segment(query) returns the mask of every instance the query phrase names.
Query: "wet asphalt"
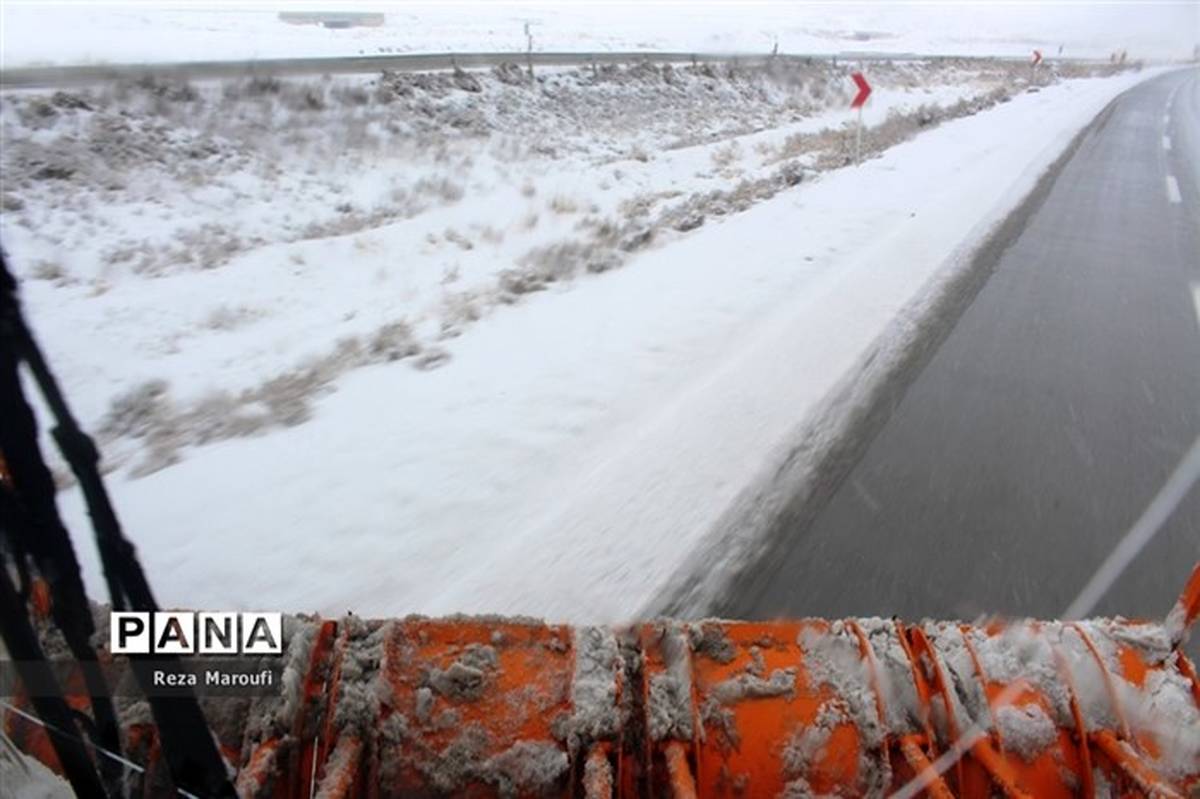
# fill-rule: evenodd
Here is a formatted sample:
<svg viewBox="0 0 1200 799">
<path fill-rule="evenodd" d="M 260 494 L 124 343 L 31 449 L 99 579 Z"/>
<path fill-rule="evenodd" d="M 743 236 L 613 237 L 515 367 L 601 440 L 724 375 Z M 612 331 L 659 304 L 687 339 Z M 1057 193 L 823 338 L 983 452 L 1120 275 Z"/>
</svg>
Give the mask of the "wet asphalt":
<svg viewBox="0 0 1200 799">
<path fill-rule="evenodd" d="M 762 555 L 710 612 L 732 618 L 865 615 L 973 618 L 982 614 L 1058 617 L 1160 489 L 1200 431 L 1200 70 L 1190 69 L 1149 80 L 1121 96 L 1094 123 L 1026 223 L 1013 232 L 989 278 L 822 507 L 811 508 L 803 521 L 775 528 Z M 1200 555 L 1200 486 L 1194 487 L 1153 540 L 1101 601 L 1095 612 L 1152 618 L 1165 615 Z"/>
</svg>

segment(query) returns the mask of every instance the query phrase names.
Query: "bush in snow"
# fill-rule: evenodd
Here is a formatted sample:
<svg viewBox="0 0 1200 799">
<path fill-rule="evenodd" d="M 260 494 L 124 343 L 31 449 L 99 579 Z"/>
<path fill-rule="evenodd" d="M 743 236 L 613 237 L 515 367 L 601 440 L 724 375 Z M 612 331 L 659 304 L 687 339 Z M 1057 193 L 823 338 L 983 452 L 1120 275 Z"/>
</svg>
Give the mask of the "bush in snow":
<svg viewBox="0 0 1200 799">
<path fill-rule="evenodd" d="M 65 282 L 69 279 L 69 275 L 61 263 L 47 260 L 39 260 L 33 267 L 30 272 L 30 276 L 35 279 L 61 283 Z"/>
<path fill-rule="evenodd" d="M 171 415 L 172 409 L 168 394 L 168 387 L 165 381 L 157 379 L 144 382 L 115 397 L 110 403 L 109 409 L 101 420 L 99 427 L 100 433 L 111 437 L 124 436 L 135 438 L 144 437 L 156 429 L 163 427 Z"/>
<path fill-rule="evenodd" d="M 567 241 L 536 248 L 523 256 L 519 263 L 535 280 L 540 279 L 543 284 L 569 279 L 583 272 L 604 272 L 619 266 L 622 258 L 610 248 L 594 244 L 575 241 Z"/>
<path fill-rule="evenodd" d="M 453 203 L 462 199 L 465 193 L 462 186 L 445 177 L 423 177 L 412 187 L 415 194 L 433 197 L 444 203 Z"/>
<path fill-rule="evenodd" d="M 268 410 L 269 417 L 273 423 L 287 427 L 298 425 L 311 418 L 310 396 L 322 385 L 313 372 L 303 369 L 299 369 L 276 376 L 264 383 L 254 394 L 256 400 L 264 404 Z"/>
<path fill-rule="evenodd" d="M 414 368 L 423 371 L 427 371 L 438 368 L 446 363 L 451 357 L 449 352 L 440 347 L 430 347 L 414 360 L 413 364 Z"/>
<path fill-rule="evenodd" d="M 350 106 L 366 106 L 371 100 L 371 96 L 366 89 L 360 86 L 352 85 L 339 85 L 333 87 L 330 93 L 331 97 L 341 105 Z"/>
<path fill-rule="evenodd" d="M 181 442 L 172 435 L 165 433 L 155 437 L 150 441 L 142 461 L 134 465 L 130 471 L 132 477 L 142 477 L 163 469 L 180 462 L 181 458 L 179 451 Z"/>
<path fill-rule="evenodd" d="M 227 331 L 237 329 L 261 316 L 261 312 L 245 306 L 239 306 L 235 308 L 223 304 L 211 310 L 203 321 L 203 326 L 208 329 L 213 330 Z"/>
<path fill-rule="evenodd" d="M 303 85 L 287 83 L 278 94 L 281 104 L 287 109 L 297 112 L 314 112 L 323 111 L 327 106 L 326 97 L 324 87 L 315 84 Z"/>
<path fill-rule="evenodd" d="M 531 270 L 509 268 L 498 273 L 497 282 L 502 294 L 516 296 L 537 292 L 546 288 L 547 282 L 543 276 Z"/>
<path fill-rule="evenodd" d="M 368 342 L 367 353 L 371 362 L 388 361 L 394 361 L 419 354 L 421 347 L 417 341 L 410 326 L 405 321 L 396 321 L 383 326 L 372 335 Z"/>
<path fill-rule="evenodd" d="M 492 69 L 493 74 L 498 81 L 506 85 L 515 86 L 525 85 L 529 82 L 529 78 L 526 72 L 516 64 L 512 62 L 503 62 Z"/>
<path fill-rule="evenodd" d="M 270 420 L 266 414 L 249 412 L 237 398 L 227 392 L 217 391 L 204 396 L 179 419 L 179 427 L 187 431 L 194 443 L 199 444 L 251 435 L 267 427 Z"/>
<path fill-rule="evenodd" d="M 443 233 L 444 240 L 448 242 L 456 245 L 461 249 L 465 251 L 473 250 L 474 244 L 463 234 L 452 228 L 447 228 Z"/>
<path fill-rule="evenodd" d="M 471 292 L 449 292 L 443 296 L 441 314 L 441 338 L 450 338 L 460 335 L 464 328 L 482 317 L 482 310 L 479 305 L 477 296 Z"/>
<path fill-rule="evenodd" d="M 714 166 L 719 169 L 724 169 L 730 166 L 735 162 L 741 159 L 742 155 L 742 150 L 740 145 L 735 139 L 724 146 L 713 149 L 711 152 L 710 158 Z"/>
<path fill-rule="evenodd" d="M 482 86 L 478 78 L 456 66 L 455 66 L 452 77 L 454 83 L 456 87 L 464 91 L 474 93 L 478 93 L 482 92 Z"/>
<path fill-rule="evenodd" d="M 557 195 L 552 199 L 548 205 L 549 209 L 555 213 L 560 214 L 572 214 L 578 212 L 578 206 L 574 199 L 561 195 Z"/>
</svg>

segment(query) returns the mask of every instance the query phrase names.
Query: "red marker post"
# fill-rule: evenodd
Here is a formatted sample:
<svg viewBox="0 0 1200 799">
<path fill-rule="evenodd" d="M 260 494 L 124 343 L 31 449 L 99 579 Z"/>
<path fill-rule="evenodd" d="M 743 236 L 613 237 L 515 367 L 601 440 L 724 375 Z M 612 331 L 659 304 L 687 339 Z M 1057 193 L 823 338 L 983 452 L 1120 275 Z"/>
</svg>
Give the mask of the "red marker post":
<svg viewBox="0 0 1200 799">
<path fill-rule="evenodd" d="M 858 88 L 858 92 L 852 101 L 850 108 L 858 110 L 856 138 L 855 161 L 856 165 L 860 162 L 861 156 L 862 121 L 862 109 L 872 91 L 871 87 L 861 72 L 854 72 L 851 76 Z"/>
<path fill-rule="evenodd" d="M 1031 62 L 1032 66 L 1035 68 L 1042 62 L 1043 56 L 1040 50 L 1035 49 L 1033 52 Z"/>
</svg>

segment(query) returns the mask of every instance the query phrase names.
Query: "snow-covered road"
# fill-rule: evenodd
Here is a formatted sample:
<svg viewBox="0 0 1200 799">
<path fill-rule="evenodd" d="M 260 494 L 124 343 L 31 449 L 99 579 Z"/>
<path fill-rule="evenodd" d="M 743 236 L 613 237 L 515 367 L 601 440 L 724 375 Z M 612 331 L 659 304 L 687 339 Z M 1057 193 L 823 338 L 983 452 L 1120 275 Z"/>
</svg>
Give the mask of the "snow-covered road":
<svg viewBox="0 0 1200 799">
<path fill-rule="evenodd" d="M 1148 74 L 1068 81 L 936 128 L 856 168 L 837 170 L 638 257 L 638 265 L 539 293 L 491 315 L 454 342 L 454 359 L 430 373 L 382 363 L 343 375 L 306 425 L 198 448 L 181 464 L 137 480 L 113 479 L 114 501 L 164 604 L 219 608 L 279 608 L 379 615 L 412 612 L 515 612 L 576 621 L 620 620 L 642 609 L 743 492 L 777 468 L 778 459 L 835 387 L 871 365 L 863 358 L 904 330 L 933 288 L 963 262 L 965 252 L 1015 206 L 1076 133 L 1116 94 Z M 79 495 L 73 489 L 62 496 L 92 590 L 103 585 Z"/>
</svg>

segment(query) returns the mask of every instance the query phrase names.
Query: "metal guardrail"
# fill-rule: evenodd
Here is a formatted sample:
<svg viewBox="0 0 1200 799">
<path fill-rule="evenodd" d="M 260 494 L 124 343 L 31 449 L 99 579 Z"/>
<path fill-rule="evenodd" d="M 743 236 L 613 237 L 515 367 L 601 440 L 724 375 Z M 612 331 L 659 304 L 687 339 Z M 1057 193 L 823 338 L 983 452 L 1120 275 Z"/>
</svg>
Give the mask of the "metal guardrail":
<svg viewBox="0 0 1200 799">
<path fill-rule="evenodd" d="M 0 89 L 69 87 L 142 78 L 151 75 L 158 77 L 195 80 L 233 78 L 254 75 L 293 76 L 331 74 L 367 74 L 388 70 L 408 72 L 487 68 L 506 63 L 540 66 L 578 66 L 632 63 L 642 61 L 657 63 L 722 63 L 765 64 L 773 60 L 794 62 L 923 61 L 963 60 L 968 61 L 1025 61 L 1024 57 L 970 56 L 939 54 L 853 52 L 798 54 L 699 53 L 636 51 L 632 52 L 503 52 L 404 54 L 339 57 L 297 58 L 145 64 L 109 64 L 22 67 L 0 70 Z M 1089 59 L 1058 59 L 1081 61 Z"/>
</svg>

